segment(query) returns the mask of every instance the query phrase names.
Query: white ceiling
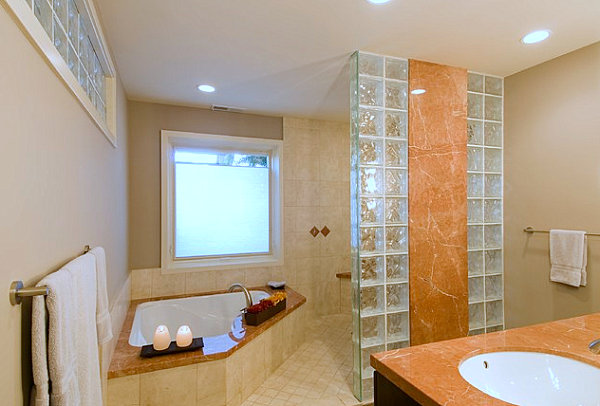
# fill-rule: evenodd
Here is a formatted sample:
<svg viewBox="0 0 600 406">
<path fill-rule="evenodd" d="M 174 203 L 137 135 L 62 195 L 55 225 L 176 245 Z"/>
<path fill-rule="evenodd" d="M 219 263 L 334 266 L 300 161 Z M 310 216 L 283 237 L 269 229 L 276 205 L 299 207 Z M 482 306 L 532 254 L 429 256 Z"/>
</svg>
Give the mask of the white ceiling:
<svg viewBox="0 0 600 406">
<path fill-rule="evenodd" d="M 388 4 L 376 6 L 362 0 L 95 0 L 128 97 L 132 99 L 207 107 L 214 103 L 246 108 L 251 112 L 274 115 L 291 115 L 344 120 L 348 117 L 348 59 L 356 49 L 389 55 L 407 57 L 463 67 L 476 71 L 506 76 L 600 40 L 600 0 L 393 0 Z M 554 34 L 545 43 L 524 47 L 519 40 L 527 31 L 549 28 Z M 218 89 L 214 94 L 202 94 L 195 87 L 202 83 L 210 83 Z"/>
</svg>

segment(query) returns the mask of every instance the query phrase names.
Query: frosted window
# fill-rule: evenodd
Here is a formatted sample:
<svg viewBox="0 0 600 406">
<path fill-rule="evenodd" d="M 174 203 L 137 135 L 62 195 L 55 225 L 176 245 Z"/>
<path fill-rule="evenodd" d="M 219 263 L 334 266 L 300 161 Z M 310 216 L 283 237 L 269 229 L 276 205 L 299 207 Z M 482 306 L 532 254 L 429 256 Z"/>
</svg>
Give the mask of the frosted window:
<svg viewBox="0 0 600 406">
<path fill-rule="evenodd" d="M 251 154 L 220 152 L 201 150 L 175 150 L 175 258 L 267 253 L 270 251 L 269 158 L 268 154 Z"/>
</svg>

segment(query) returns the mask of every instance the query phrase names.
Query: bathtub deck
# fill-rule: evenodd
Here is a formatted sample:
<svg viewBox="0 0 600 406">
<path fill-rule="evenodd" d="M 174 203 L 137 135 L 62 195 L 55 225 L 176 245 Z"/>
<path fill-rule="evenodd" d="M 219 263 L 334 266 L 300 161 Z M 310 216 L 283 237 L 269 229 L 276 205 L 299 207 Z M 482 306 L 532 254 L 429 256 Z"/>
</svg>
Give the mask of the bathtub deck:
<svg viewBox="0 0 600 406">
<path fill-rule="evenodd" d="M 258 326 L 246 326 L 245 336 L 237 338 L 230 334 L 219 336 L 218 343 L 209 350 L 200 350 L 192 352 L 161 356 L 153 358 L 140 358 L 140 347 L 130 346 L 128 342 L 136 308 L 139 304 L 151 301 L 197 296 L 199 295 L 184 295 L 132 301 L 112 359 L 108 373 L 108 379 L 144 373 L 226 358 L 250 342 L 271 326 L 285 317 L 306 302 L 306 298 L 290 288 L 286 287 L 287 297 L 286 309 L 265 322 Z M 254 287 L 250 290 L 263 290 L 269 292 L 275 292 L 267 287 Z M 227 293 L 223 291 L 210 292 L 210 294 Z"/>
</svg>

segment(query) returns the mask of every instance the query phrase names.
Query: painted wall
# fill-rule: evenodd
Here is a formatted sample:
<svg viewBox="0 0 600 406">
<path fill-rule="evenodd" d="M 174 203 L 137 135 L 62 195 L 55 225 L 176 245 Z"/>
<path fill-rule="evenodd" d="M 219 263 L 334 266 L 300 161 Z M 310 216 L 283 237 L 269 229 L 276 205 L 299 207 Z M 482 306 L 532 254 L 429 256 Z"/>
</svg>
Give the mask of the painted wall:
<svg viewBox="0 0 600 406">
<path fill-rule="evenodd" d="M 548 235 L 540 234 L 529 236 L 522 231 L 527 225 L 539 229 L 564 228 L 600 232 L 600 67 L 600 42 L 505 78 L 505 301 L 506 324 L 508 328 L 520 326 L 600 311 L 600 238 L 589 237 L 588 270 L 588 287 L 574 288 L 550 282 L 549 269 Z"/>
<path fill-rule="evenodd" d="M 6 297 L 11 280 L 22 279 L 26 285 L 31 285 L 81 252 L 86 244 L 103 246 L 107 250 L 109 299 L 114 303 L 127 278 L 127 127 L 125 96 L 120 85 L 118 91 L 118 147 L 114 148 L 95 125 L 76 99 L 29 41 L 5 9 L 0 7 L 0 106 L 0 121 L 2 125 L 0 171 L 0 189 L 2 193 L 0 201 L 0 284 L 3 298 L 0 302 L 0 324 L 3 330 L 0 340 L 0 358 L 2 362 L 0 373 L 0 398 L 5 405 L 20 405 L 27 401 L 31 380 L 30 349 L 30 300 L 20 307 L 12 307 Z"/>
</svg>

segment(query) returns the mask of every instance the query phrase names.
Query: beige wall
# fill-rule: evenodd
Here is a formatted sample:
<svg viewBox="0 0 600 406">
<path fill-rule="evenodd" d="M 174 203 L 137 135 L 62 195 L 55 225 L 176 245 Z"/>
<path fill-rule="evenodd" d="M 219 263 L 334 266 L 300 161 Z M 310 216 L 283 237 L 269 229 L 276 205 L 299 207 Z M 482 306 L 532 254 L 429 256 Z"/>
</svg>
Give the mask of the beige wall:
<svg viewBox="0 0 600 406">
<path fill-rule="evenodd" d="M 278 118 L 215 112 L 191 108 L 136 102 L 129 102 L 130 137 L 129 158 L 132 163 L 130 170 L 130 262 L 132 270 L 132 298 L 158 297 L 186 293 L 190 294 L 225 289 L 233 282 L 242 282 L 249 286 L 263 285 L 271 279 L 284 280 L 308 298 L 307 308 L 323 314 L 336 313 L 349 307 L 349 284 L 341 286 L 334 273 L 349 270 L 349 131 L 347 123 L 289 118 Z M 160 129 L 272 138 L 284 138 L 284 158 L 283 167 L 284 189 L 285 241 L 284 266 L 280 267 L 209 271 L 175 274 L 161 274 L 160 266 Z M 321 230 L 326 224 L 332 232 L 326 238 L 321 233 L 315 238 L 309 232 L 314 225 Z"/>
<path fill-rule="evenodd" d="M 76 99 L 27 39 L 5 9 L 0 6 L 0 114 L 1 132 L 0 187 L 1 192 L 0 207 L 0 276 L 1 280 L 0 321 L 3 331 L 0 340 L 0 357 L 2 365 L 0 372 L 0 403 L 7 405 L 21 405 L 29 391 L 31 367 L 29 357 L 29 332 L 30 306 L 12 307 L 6 297 L 11 280 L 21 279 L 28 285 L 35 284 L 39 279 L 82 251 L 85 244 L 104 246 L 107 252 L 109 296 L 113 304 L 127 277 L 127 202 L 126 117 L 125 98 L 121 87 L 118 93 L 119 124 L 118 129 L 119 146 L 115 149 L 97 128 Z"/>
<path fill-rule="evenodd" d="M 235 113 L 219 112 L 203 109 L 130 101 L 128 105 L 129 117 L 129 159 L 131 163 L 129 175 L 130 193 L 129 206 L 130 210 L 129 269 L 160 267 L 160 254 L 160 130 L 186 131 L 190 132 L 276 139 L 282 139 L 282 118 Z"/>
<path fill-rule="evenodd" d="M 506 324 L 508 328 L 600 311 L 600 239 L 592 237 L 589 242 L 588 287 L 574 288 L 549 282 L 549 270 L 548 235 L 540 234 L 528 236 L 521 230 L 528 225 L 539 229 L 562 228 L 600 232 L 600 42 L 506 78 L 505 85 L 505 276 Z"/>
</svg>

